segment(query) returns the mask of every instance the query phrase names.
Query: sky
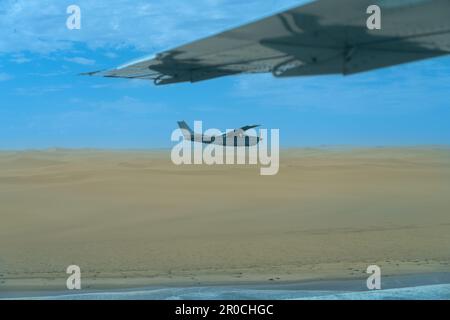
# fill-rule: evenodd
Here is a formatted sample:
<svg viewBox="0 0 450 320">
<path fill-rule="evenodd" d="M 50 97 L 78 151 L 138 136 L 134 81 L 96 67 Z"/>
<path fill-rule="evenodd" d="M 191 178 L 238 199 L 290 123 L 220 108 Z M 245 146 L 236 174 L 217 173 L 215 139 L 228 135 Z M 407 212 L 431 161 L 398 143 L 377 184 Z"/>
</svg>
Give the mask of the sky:
<svg viewBox="0 0 450 320">
<path fill-rule="evenodd" d="M 257 123 L 268 129 L 280 129 L 280 142 L 283 147 L 338 145 L 371 146 L 428 145 L 450 145 L 450 101 L 448 94 L 450 87 L 450 57 L 428 60 L 345 77 L 339 75 L 277 79 L 268 74 L 235 76 L 192 84 L 178 84 L 158 87 L 147 81 L 78 76 L 83 72 L 113 68 L 131 60 L 166 50 L 306 2 L 301 0 L 251 0 L 245 1 L 227 0 L 108 0 L 0 0 L 0 149 L 89 148 L 169 148 L 175 144 L 169 139 L 179 119 L 193 125 L 194 120 L 202 120 L 204 128 L 229 129 Z M 76 3 L 81 9 L 81 30 L 66 29 L 66 7 Z"/>
</svg>

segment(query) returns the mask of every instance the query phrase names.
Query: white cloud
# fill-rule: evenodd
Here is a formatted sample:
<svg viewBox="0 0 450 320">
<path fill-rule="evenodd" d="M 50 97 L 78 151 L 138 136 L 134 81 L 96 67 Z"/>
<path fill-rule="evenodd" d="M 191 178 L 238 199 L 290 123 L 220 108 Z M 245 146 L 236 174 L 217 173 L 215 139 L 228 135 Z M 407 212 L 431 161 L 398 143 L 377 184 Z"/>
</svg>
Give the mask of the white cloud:
<svg viewBox="0 0 450 320">
<path fill-rule="evenodd" d="M 12 78 L 9 74 L 5 73 L 0 73 L 0 81 L 6 81 L 12 79 Z"/>
<path fill-rule="evenodd" d="M 79 64 L 84 65 L 93 65 L 95 64 L 95 60 L 89 59 L 82 57 L 74 57 L 72 58 L 66 58 L 63 60 L 70 62 Z"/>
<path fill-rule="evenodd" d="M 21 87 L 15 88 L 15 94 L 21 96 L 42 96 L 49 93 L 53 93 L 71 89 L 73 85 L 66 84 L 62 84 L 64 85 L 47 85 L 43 86 L 27 87 Z"/>
<path fill-rule="evenodd" d="M 30 59 L 26 57 L 22 54 L 16 54 L 11 57 L 10 61 L 15 63 L 17 64 L 21 64 L 31 62 L 31 59 Z"/>
<path fill-rule="evenodd" d="M 112 52 L 108 52 L 104 54 L 105 56 L 111 59 L 115 59 L 119 57 L 118 56 L 116 53 Z"/>
</svg>

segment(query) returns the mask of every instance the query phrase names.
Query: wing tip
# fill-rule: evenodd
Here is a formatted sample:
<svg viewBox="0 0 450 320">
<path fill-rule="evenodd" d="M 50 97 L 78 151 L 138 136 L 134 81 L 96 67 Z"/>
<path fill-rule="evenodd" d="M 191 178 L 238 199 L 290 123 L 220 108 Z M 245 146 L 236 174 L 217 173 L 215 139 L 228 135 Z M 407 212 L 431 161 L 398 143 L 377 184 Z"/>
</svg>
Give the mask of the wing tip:
<svg viewBox="0 0 450 320">
<path fill-rule="evenodd" d="M 81 73 L 77 75 L 84 76 L 97 76 L 101 75 L 106 71 L 104 70 L 100 70 L 96 71 L 87 72 Z"/>
</svg>

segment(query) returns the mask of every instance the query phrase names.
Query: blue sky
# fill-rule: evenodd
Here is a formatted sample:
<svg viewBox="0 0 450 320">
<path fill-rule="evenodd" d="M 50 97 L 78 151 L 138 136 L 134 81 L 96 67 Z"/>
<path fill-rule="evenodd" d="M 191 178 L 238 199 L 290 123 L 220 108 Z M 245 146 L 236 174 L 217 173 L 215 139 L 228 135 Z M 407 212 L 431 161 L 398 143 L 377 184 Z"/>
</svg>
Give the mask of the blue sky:
<svg viewBox="0 0 450 320">
<path fill-rule="evenodd" d="M 335 76 L 276 79 L 268 75 L 250 75 L 218 79 L 201 83 L 155 87 L 150 82 L 77 76 L 81 72 L 111 68 L 137 58 L 173 47 L 273 13 L 306 1 L 282 0 L 275 1 L 195 0 L 136 0 L 132 1 L 52 0 L 29 1 L 23 0 L 1 0 L 0 6 L 0 149 L 17 149 L 63 147 L 76 148 L 87 147 L 110 148 L 157 148 L 173 146 L 169 136 L 176 127 L 176 121 L 183 119 L 191 123 L 195 120 L 204 120 L 204 126 L 223 130 L 259 122 L 266 128 L 280 128 L 281 146 L 358 145 L 376 146 L 399 145 L 450 144 L 450 101 L 448 94 L 450 87 L 450 58 L 447 57 L 394 67 L 348 77 Z M 71 30 L 66 29 L 66 9 L 69 4 L 78 4 L 82 11 L 82 30 Z"/>
</svg>

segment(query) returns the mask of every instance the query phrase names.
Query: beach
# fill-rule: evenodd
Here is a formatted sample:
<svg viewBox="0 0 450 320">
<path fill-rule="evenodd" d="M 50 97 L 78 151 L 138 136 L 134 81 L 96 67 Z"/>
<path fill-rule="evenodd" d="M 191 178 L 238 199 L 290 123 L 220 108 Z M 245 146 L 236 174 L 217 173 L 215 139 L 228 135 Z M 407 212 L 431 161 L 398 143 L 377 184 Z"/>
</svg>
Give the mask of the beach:
<svg viewBox="0 0 450 320">
<path fill-rule="evenodd" d="M 450 272 L 450 148 L 429 146 L 404 148 L 348 148 L 334 147 L 286 149 L 281 152 L 279 173 L 274 176 L 260 176 L 258 166 L 225 166 L 189 165 L 175 166 L 170 160 L 170 150 L 145 151 L 83 150 L 56 149 L 0 152 L 0 293 L 65 290 L 67 277 L 66 270 L 69 265 L 78 265 L 81 269 L 83 289 L 98 290 L 155 286 L 241 285 L 255 283 L 269 284 L 340 279 L 354 280 L 367 278 L 366 270 L 369 265 L 379 265 L 386 276 Z"/>
</svg>

